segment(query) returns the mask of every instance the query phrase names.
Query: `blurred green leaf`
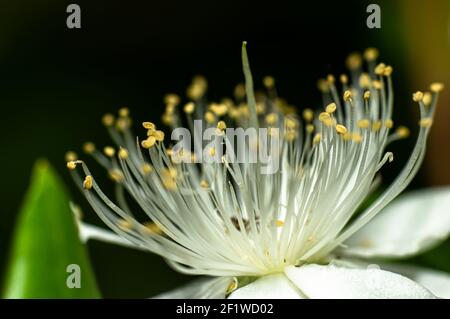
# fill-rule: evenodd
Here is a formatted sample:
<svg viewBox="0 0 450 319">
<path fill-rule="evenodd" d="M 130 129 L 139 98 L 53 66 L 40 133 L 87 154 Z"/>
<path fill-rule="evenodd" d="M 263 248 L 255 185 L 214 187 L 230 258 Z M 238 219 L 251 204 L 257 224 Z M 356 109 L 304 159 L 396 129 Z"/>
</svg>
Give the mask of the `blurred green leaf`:
<svg viewBox="0 0 450 319">
<path fill-rule="evenodd" d="M 5 283 L 4 298 L 96 298 L 100 297 L 85 247 L 79 240 L 75 223 L 69 207 L 69 198 L 61 181 L 48 162 L 44 160 L 38 160 L 34 168 L 31 180 L 31 184 L 27 192 L 18 220 L 14 236 L 14 240 Z M 73 272 L 67 272 L 67 267 L 72 264 L 80 265 L 80 288 L 69 288 L 66 283 L 68 278 Z"/>
</svg>

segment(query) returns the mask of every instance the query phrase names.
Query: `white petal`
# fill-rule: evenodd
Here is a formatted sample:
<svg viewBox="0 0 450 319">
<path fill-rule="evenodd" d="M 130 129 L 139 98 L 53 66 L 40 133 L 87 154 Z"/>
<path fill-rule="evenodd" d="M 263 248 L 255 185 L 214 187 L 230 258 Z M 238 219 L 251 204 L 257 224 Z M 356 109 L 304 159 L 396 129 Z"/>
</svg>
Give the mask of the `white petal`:
<svg viewBox="0 0 450 319">
<path fill-rule="evenodd" d="M 324 266 L 311 264 L 300 267 L 288 266 L 285 271 L 288 278 L 297 285 L 302 292 L 309 298 L 328 299 L 399 299 L 410 298 L 414 299 L 435 298 L 429 291 L 411 280 L 407 278 L 397 274 L 377 269 L 355 269 L 340 267 L 333 265 Z"/>
<path fill-rule="evenodd" d="M 411 279 L 425 287 L 431 292 L 438 297 L 443 298 L 450 299 L 450 276 L 448 273 L 440 271 L 410 265 L 392 264 L 387 264 L 381 263 L 380 265 L 382 269 L 385 269 L 394 272 L 398 273 Z"/>
<path fill-rule="evenodd" d="M 301 292 L 297 289 L 293 283 L 288 280 L 284 274 L 274 274 L 265 276 L 264 276 L 249 284 L 245 286 L 234 291 L 229 297 L 229 299 L 303 299 Z"/>
<path fill-rule="evenodd" d="M 340 250 L 343 254 L 365 258 L 378 257 L 400 258 L 414 255 L 432 247 L 447 238 L 450 233 L 450 186 L 410 192 L 401 196 L 390 204 L 368 224 L 356 233 L 344 244 L 347 248 Z"/>
<path fill-rule="evenodd" d="M 169 292 L 158 295 L 152 298 L 159 299 L 224 299 L 226 295 L 227 289 L 229 286 L 235 279 L 231 277 L 220 277 L 211 279 L 209 278 L 205 279 L 205 278 L 196 280 L 182 287 Z"/>
</svg>

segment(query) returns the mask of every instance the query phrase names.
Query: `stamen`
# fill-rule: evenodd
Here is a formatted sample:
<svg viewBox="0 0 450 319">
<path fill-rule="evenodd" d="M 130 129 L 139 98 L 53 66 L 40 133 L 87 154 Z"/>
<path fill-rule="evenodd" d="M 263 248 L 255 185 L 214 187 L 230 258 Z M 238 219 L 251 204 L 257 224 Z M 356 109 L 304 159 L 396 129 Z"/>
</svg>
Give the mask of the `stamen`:
<svg viewBox="0 0 450 319">
<path fill-rule="evenodd" d="M 308 109 L 304 109 L 303 114 L 302 114 L 305 121 L 309 123 L 310 122 L 313 120 L 314 116 L 314 112 L 310 109 L 306 108 Z"/>
<path fill-rule="evenodd" d="M 348 102 L 351 101 L 352 97 L 352 92 L 350 90 L 346 90 L 343 95 L 343 97 L 344 101 Z"/>
<path fill-rule="evenodd" d="M 338 124 L 337 126 L 336 124 L 336 129 L 337 133 L 338 133 L 342 135 L 346 133 L 347 133 L 347 129 L 344 125 Z"/>
<path fill-rule="evenodd" d="M 95 144 L 91 142 L 87 142 L 85 143 L 84 143 L 83 147 L 83 151 L 87 154 L 92 154 L 95 150 Z"/>
<path fill-rule="evenodd" d="M 265 76 L 263 79 L 263 85 L 268 89 L 273 89 L 275 85 L 275 79 L 271 76 Z"/>
<path fill-rule="evenodd" d="M 66 151 L 65 158 L 66 162 L 75 161 L 77 160 L 77 155 L 76 153 L 72 151 L 68 151 L 67 153 Z"/>
<path fill-rule="evenodd" d="M 423 92 L 419 91 L 418 91 L 414 93 L 413 93 L 412 97 L 413 101 L 418 102 L 422 101 L 424 95 Z"/>
<path fill-rule="evenodd" d="M 193 113 L 195 108 L 195 104 L 192 102 L 188 102 L 190 103 L 185 104 L 184 109 L 183 109 L 186 114 L 191 114 Z"/>
<path fill-rule="evenodd" d="M 113 115 L 109 113 L 108 113 L 103 116 L 102 121 L 103 125 L 107 127 L 110 127 L 114 125 L 114 120 L 115 120 Z"/>
<path fill-rule="evenodd" d="M 91 175 L 87 175 L 84 180 L 83 183 L 83 188 L 87 190 L 90 190 L 93 186 L 93 179 Z"/>
<path fill-rule="evenodd" d="M 73 170 L 77 168 L 76 167 L 77 165 L 75 161 L 68 161 L 66 165 L 69 170 Z"/>
<path fill-rule="evenodd" d="M 430 85 L 430 90 L 434 93 L 438 93 L 443 90 L 444 86 L 444 84 L 439 82 L 435 82 Z"/>
<path fill-rule="evenodd" d="M 370 47 L 366 49 L 363 54 L 365 60 L 371 62 L 371 61 L 375 61 L 378 57 L 379 53 L 377 49 L 372 47 Z"/>
<path fill-rule="evenodd" d="M 115 150 L 114 148 L 110 146 L 106 146 L 105 148 L 104 146 L 104 151 L 105 155 L 109 157 L 113 157 L 115 154 Z"/>
<path fill-rule="evenodd" d="M 326 110 L 327 113 L 331 113 L 330 114 L 335 112 L 337 107 L 335 103 L 331 103 L 327 105 Z"/>
</svg>

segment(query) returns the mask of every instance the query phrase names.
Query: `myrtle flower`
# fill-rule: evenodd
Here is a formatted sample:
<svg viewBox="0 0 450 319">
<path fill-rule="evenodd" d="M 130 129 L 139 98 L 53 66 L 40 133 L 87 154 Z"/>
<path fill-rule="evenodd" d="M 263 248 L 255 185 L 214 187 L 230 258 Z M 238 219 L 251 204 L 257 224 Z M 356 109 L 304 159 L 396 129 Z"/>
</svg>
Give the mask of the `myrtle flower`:
<svg viewBox="0 0 450 319">
<path fill-rule="evenodd" d="M 146 133 L 143 138 L 136 138 L 132 131 L 128 108 L 121 108 L 117 117 L 110 114 L 104 115 L 103 122 L 118 148 L 107 146 L 101 151 L 92 143 L 85 143 L 84 150 L 104 166 L 115 185 L 116 201 L 111 200 L 102 190 L 87 165 L 72 152 L 68 154 L 67 166 L 95 212 L 116 234 L 79 221 L 81 239 L 95 238 L 160 254 L 173 269 L 185 274 L 208 276 L 183 288 L 158 297 L 192 298 L 428 298 L 449 296 L 450 279 L 447 275 L 382 263 L 383 270 L 373 266 L 367 259 L 382 257 L 395 258 L 415 254 L 445 238 L 450 230 L 449 189 L 409 195 L 384 208 L 405 189 L 416 174 L 424 158 L 426 143 L 432 124 L 439 92 L 444 86 L 439 83 L 431 84 L 429 93 L 416 92 L 412 96 L 420 111 L 419 130 L 416 143 L 404 168 L 392 183 L 365 210 L 358 209 L 380 184 L 379 171 L 388 162 L 393 161 L 393 153 L 385 150 L 394 142 L 408 136 L 409 130 L 401 125 L 394 129 L 393 114 L 392 66 L 377 62 L 377 49 L 367 49 L 364 54 L 367 66 L 363 66 L 363 57 L 356 53 L 349 56 L 347 63 L 350 73 L 339 77 L 339 85 L 332 74 L 318 82 L 323 96 L 323 108 L 319 110 L 304 109 L 301 118 L 295 114 L 296 108 L 277 96 L 274 77 L 264 77 L 265 93 L 255 92 L 244 42 L 242 53 L 245 84 L 238 85 L 234 92 L 235 100 L 227 98 L 218 103 L 206 101 L 207 81 L 201 76 L 195 77 L 186 92 L 188 100 L 182 107 L 179 95 L 170 94 L 165 97 L 166 108 L 162 122 L 176 130 L 185 123 L 195 132 L 194 119 L 198 119 L 205 129 L 214 129 L 207 142 L 194 133 L 193 143 L 201 146 L 201 153 L 168 146 L 164 133 L 151 122 L 142 123 Z M 266 129 L 266 133 L 255 140 L 243 140 L 239 146 L 248 154 L 272 154 L 265 166 L 272 169 L 264 174 L 261 162 L 233 161 L 234 150 L 225 131 L 232 127 L 241 128 Z M 219 160 L 206 161 L 208 156 Z"/>
</svg>

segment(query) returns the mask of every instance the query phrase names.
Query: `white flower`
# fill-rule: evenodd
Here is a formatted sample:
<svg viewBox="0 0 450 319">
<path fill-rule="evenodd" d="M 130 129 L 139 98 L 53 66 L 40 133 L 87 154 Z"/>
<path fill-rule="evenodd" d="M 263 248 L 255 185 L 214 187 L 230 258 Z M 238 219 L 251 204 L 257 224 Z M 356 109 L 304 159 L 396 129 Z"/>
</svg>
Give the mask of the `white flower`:
<svg viewBox="0 0 450 319">
<path fill-rule="evenodd" d="M 431 84 L 431 93 L 415 92 L 413 99 L 419 106 L 421 117 L 417 142 L 405 167 L 390 186 L 361 214 L 356 214 L 359 207 L 379 184 L 377 173 L 384 164 L 393 159 L 393 153 L 384 151 L 390 143 L 408 135 L 408 129 L 401 127 L 391 134 L 393 103 L 391 67 L 384 64 L 375 64 L 376 52 L 373 48 L 366 51 L 368 74 L 362 71 L 361 58 L 353 53 L 348 60 L 353 85 L 349 83 L 347 76 L 341 76 L 342 90 L 340 95 L 332 75 L 318 83 L 324 98 L 324 112 L 303 111 L 303 122 L 292 113 L 292 107 L 277 97 L 272 77 L 263 79 L 268 95 L 255 99 L 250 69 L 244 44 L 242 52 L 246 85 L 235 89 L 236 102 L 226 99 L 220 103 L 206 104 L 204 96 L 207 86 L 205 78 L 196 77 L 186 92 L 191 101 L 183 107 L 190 127 L 194 118 L 204 118 L 205 127 L 217 127 L 214 137 L 228 143 L 224 130 L 227 126 L 261 128 L 268 128 L 268 134 L 262 139 L 245 141 L 243 147 L 245 151 L 275 154 L 275 161 L 268 161 L 267 165 L 281 168 L 272 174 L 261 174 L 261 163 L 234 163 L 228 147 L 218 162 L 189 163 L 199 155 L 186 152 L 180 154 L 163 146 L 164 134 L 151 122 L 142 123 L 148 134 L 139 144 L 131 133 L 128 109 L 120 109 L 118 119 L 106 114 L 103 121 L 120 150 L 107 146 L 102 154 L 92 143 L 85 144 L 85 150 L 107 169 L 110 176 L 116 183 L 117 206 L 102 192 L 85 163 L 72 157 L 67 165 L 93 208 L 102 220 L 120 236 L 80 221 L 81 239 L 95 238 L 151 251 L 164 257 L 170 266 L 182 273 L 215 277 L 200 280 L 182 289 L 159 297 L 218 298 L 228 296 L 232 298 L 428 298 L 449 296 L 450 278 L 444 274 L 437 274 L 441 288 L 433 284 L 437 275 L 413 268 L 394 270 L 407 276 L 368 266 L 367 258 L 409 256 L 431 246 L 447 237 L 450 231 L 450 213 L 443 201 L 450 202 L 450 189 L 444 189 L 401 199 L 384 209 L 410 183 L 422 162 L 441 83 Z M 172 94 L 165 97 L 166 109 L 162 121 L 174 128 L 181 127 L 182 118 L 177 108 L 181 98 Z M 127 202 L 130 197 L 138 204 L 144 214 L 132 213 Z M 219 151 L 203 141 L 195 140 L 213 156 Z M 278 141 L 277 148 L 264 143 L 265 139 Z M 175 155 L 190 159 L 180 163 L 174 160 Z M 400 266 L 379 264 L 386 269 L 393 269 Z M 80 176 L 76 168 L 79 163 L 85 176 Z M 147 151 L 144 155 L 140 146 Z"/>
</svg>

